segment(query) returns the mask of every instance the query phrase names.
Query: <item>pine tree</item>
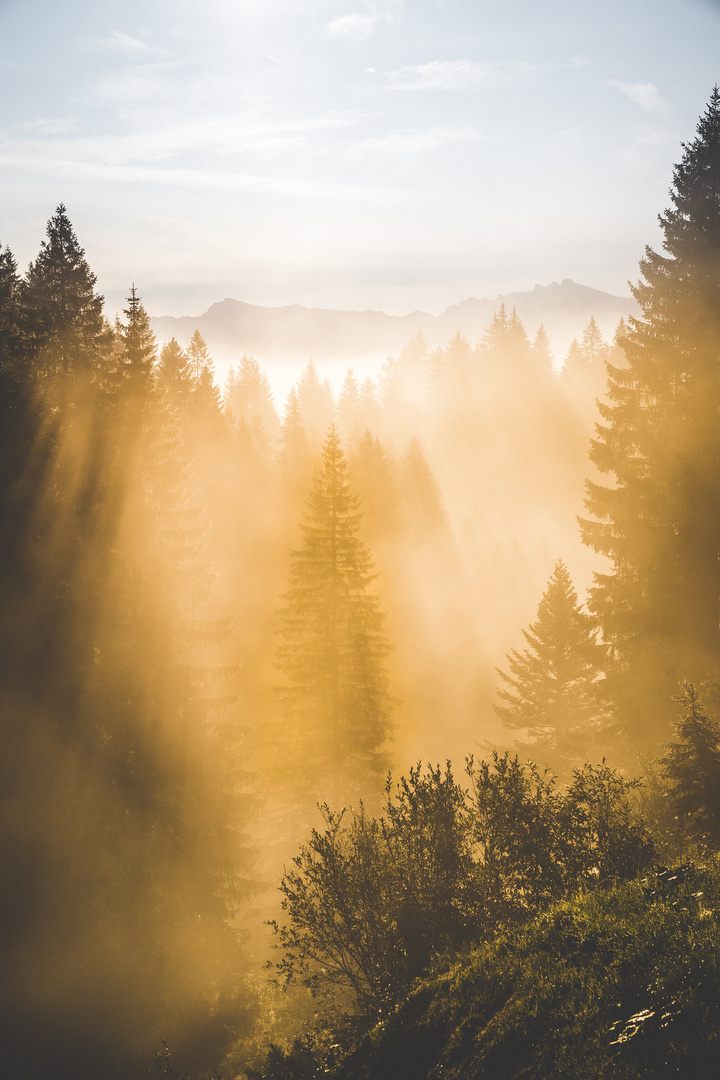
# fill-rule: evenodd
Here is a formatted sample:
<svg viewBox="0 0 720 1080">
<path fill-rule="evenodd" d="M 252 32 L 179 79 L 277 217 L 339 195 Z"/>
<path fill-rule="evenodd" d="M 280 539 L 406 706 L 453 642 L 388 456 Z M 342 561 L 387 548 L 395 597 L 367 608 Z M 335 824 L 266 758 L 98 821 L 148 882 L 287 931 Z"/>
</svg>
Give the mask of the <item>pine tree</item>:
<svg viewBox="0 0 720 1080">
<path fill-rule="evenodd" d="M 694 685 L 686 682 L 676 700 L 683 710 L 682 716 L 674 725 L 678 740 L 665 745 L 666 755 L 661 762 L 669 787 L 671 800 L 685 829 L 700 842 L 717 850 L 720 846 L 720 723 L 707 715 Z"/>
<path fill-rule="evenodd" d="M 207 343 L 197 328 L 193 333 L 187 351 L 192 376 L 196 384 L 199 382 L 202 369 L 212 364 L 208 350 Z"/>
<path fill-rule="evenodd" d="M 311 455 L 309 450 L 307 434 L 298 399 L 297 389 L 293 385 L 287 397 L 283 420 L 280 426 L 280 442 L 279 465 L 284 494 L 283 503 L 293 515 L 293 526 L 296 519 L 295 509 L 306 491 L 311 472 Z"/>
<path fill-rule="evenodd" d="M 60 204 L 47 226 L 47 240 L 42 242 L 40 253 L 28 269 L 24 294 L 28 330 L 39 352 L 40 376 L 50 376 L 88 373 L 98 366 L 103 352 L 111 347 L 112 334 L 103 317 L 103 297 L 95 292 L 96 276 L 90 269 L 73 229 L 64 205 Z"/>
<path fill-rule="evenodd" d="M 700 679 L 717 670 L 720 651 L 718 608 L 720 597 L 720 367 L 720 93 L 716 86 L 697 130 L 697 138 L 685 146 L 670 193 L 672 205 L 660 218 L 665 255 L 648 248 L 640 266 L 643 280 L 632 290 L 642 311 L 622 341 L 627 365 L 609 364 L 609 403 L 599 403 L 602 420 L 590 454 L 593 462 L 612 479 L 608 487 L 588 482 L 586 506 L 593 520 L 581 521 L 584 541 L 611 560 L 611 572 L 597 575 L 590 603 L 616 660 L 610 674 L 614 698 L 636 743 L 661 742 L 671 722 L 670 695 L 681 677 Z"/>
<path fill-rule="evenodd" d="M 17 264 L 9 248 L 0 249 L 0 374 L 21 381 L 26 375 L 27 348 L 21 322 L 21 282 L 17 272 Z"/>
<path fill-rule="evenodd" d="M 507 324 L 507 349 L 511 362 L 515 364 L 521 364 L 527 360 L 531 354 L 531 347 L 523 324 L 519 317 L 515 308 L 513 308 Z"/>
<path fill-rule="evenodd" d="M 125 324 L 121 323 L 118 329 L 122 350 L 119 360 L 118 372 L 122 385 L 140 395 L 147 394 L 153 383 L 154 374 L 153 370 L 157 355 L 155 337 L 150 328 L 149 318 L 133 282 L 127 302 L 127 307 L 123 310 L 126 320 Z"/>
<path fill-rule="evenodd" d="M 309 439 L 312 446 L 319 446 L 325 433 L 333 421 L 335 410 L 335 405 L 332 390 L 327 380 L 320 381 L 314 362 L 310 359 L 298 383 L 297 390 L 299 403 L 307 430 Z"/>
<path fill-rule="evenodd" d="M 167 400 L 177 411 L 178 416 L 185 418 L 189 412 L 191 399 L 193 391 L 193 382 L 189 358 L 174 337 L 162 347 L 157 367 L 156 374 L 158 386 L 167 396 Z"/>
<path fill-rule="evenodd" d="M 490 325 L 485 333 L 483 340 L 484 349 L 491 350 L 504 347 L 507 341 L 509 329 L 509 322 L 504 303 L 501 303 L 499 310 L 493 314 L 493 317 Z"/>
<path fill-rule="evenodd" d="M 419 439 L 414 436 L 408 444 L 400 462 L 400 488 L 406 527 L 417 530 L 420 535 L 426 538 L 446 526 L 446 517 L 439 484 L 428 462 Z"/>
<path fill-rule="evenodd" d="M 238 424 L 246 424 L 251 433 L 256 450 L 263 456 L 268 456 L 273 442 L 279 429 L 279 422 L 268 379 L 253 356 L 243 355 L 237 368 L 232 368 L 226 382 L 224 399 L 226 406 Z"/>
<path fill-rule="evenodd" d="M 360 400 L 360 388 L 352 368 L 348 368 L 337 401 L 337 425 L 339 433 L 347 446 L 356 441 L 359 435 L 358 412 Z"/>
<path fill-rule="evenodd" d="M 509 674 L 497 669 L 503 684 L 496 692 L 501 703 L 493 707 L 507 727 L 526 730 L 534 741 L 534 755 L 544 755 L 547 763 L 557 767 L 559 762 L 579 764 L 587 760 L 591 746 L 607 715 L 600 694 L 604 650 L 597 642 L 593 619 L 582 608 L 564 562 L 558 561 L 538 608 L 537 621 L 521 631 L 529 647 L 523 651 L 512 650 L 508 655 Z"/>
<path fill-rule="evenodd" d="M 531 348 L 532 357 L 538 370 L 546 374 L 551 374 L 554 369 L 552 349 L 549 338 L 543 324 L 541 322 L 534 339 Z"/>
<path fill-rule="evenodd" d="M 378 792 L 387 766 L 386 743 L 391 734 L 391 701 L 385 660 L 388 650 L 378 598 L 367 591 L 374 578 L 370 552 L 360 536 L 361 517 L 358 500 L 352 491 L 339 437 L 333 426 L 323 446 L 322 465 L 311 486 L 303 530 L 303 547 L 292 552 L 288 589 L 281 615 L 281 642 L 276 661 L 287 682 L 281 690 L 283 721 L 283 752 L 303 774 L 290 782 L 306 807 L 327 798 L 351 801 L 364 793 Z"/>
</svg>

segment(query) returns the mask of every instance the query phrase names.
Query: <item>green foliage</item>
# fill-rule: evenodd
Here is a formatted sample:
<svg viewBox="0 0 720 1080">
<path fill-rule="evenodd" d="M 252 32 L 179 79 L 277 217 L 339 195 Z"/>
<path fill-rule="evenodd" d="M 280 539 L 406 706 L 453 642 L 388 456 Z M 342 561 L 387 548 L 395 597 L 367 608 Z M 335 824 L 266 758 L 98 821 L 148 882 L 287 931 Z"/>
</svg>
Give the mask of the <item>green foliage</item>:
<svg viewBox="0 0 720 1080">
<path fill-rule="evenodd" d="M 720 1042 L 720 868 L 685 866 L 560 903 L 512 935 L 502 935 L 464 958 L 443 975 L 414 987 L 399 1008 L 367 1035 L 360 1046 L 329 1074 L 334 1080 L 430 1080 L 442 1076 L 448 1080 L 518 1080 L 522 1077 L 537 1080 L 663 1080 L 670 1075 L 715 1080 Z"/>
<path fill-rule="evenodd" d="M 716 671 L 720 652 L 718 546 L 720 531 L 720 431 L 717 420 L 720 397 L 717 362 L 720 333 L 720 91 L 714 89 L 693 141 L 685 145 L 682 160 L 675 170 L 670 209 L 660 216 L 664 254 L 648 249 L 640 265 L 643 280 L 633 289 L 643 317 L 632 320 L 622 342 L 625 361 L 609 364 L 608 402 L 599 404 L 601 419 L 590 457 L 601 472 L 611 477 L 608 485 L 588 483 L 586 504 L 592 520 L 581 521 L 584 540 L 613 563 L 610 572 L 597 574 L 590 604 L 615 659 L 609 678 L 614 699 L 624 715 L 630 737 L 641 749 L 667 740 L 672 719 L 671 696 L 681 677 L 699 680 Z"/>
<path fill-rule="evenodd" d="M 389 779 L 383 817 L 373 818 L 364 810 L 335 813 L 323 806 L 324 830 L 314 830 L 281 883 L 286 924 L 272 924 L 282 956 L 276 971 L 285 982 L 302 981 L 317 995 L 332 990 L 341 1004 L 367 1016 L 377 1015 L 398 1001 L 413 979 L 427 970 L 442 952 L 523 924 L 555 899 L 634 876 L 652 860 L 652 844 L 644 828 L 633 820 L 627 794 L 637 783 L 625 781 L 605 764 L 578 769 L 570 788 L 559 790 L 552 776 L 507 755 L 494 754 L 492 762 L 467 762 L 472 791 L 468 792 L 455 781 L 450 768 L 414 768 L 394 789 Z"/>
<path fill-rule="evenodd" d="M 669 787 L 669 797 L 678 818 L 690 835 L 704 847 L 716 851 L 720 850 L 720 722 L 706 714 L 696 688 L 690 683 L 684 683 L 677 701 L 682 708 L 682 716 L 675 724 L 677 740 L 666 745 L 666 754 L 661 763 Z"/>
</svg>

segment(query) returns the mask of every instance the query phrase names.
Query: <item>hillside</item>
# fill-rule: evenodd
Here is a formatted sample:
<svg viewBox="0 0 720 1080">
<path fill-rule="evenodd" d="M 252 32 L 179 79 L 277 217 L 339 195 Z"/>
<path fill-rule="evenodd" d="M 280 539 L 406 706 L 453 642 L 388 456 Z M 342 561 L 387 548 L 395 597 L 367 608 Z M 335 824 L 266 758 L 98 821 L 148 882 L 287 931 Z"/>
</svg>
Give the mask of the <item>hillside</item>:
<svg viewBox="0 0 720 1080">
<path fill-rule="evenodd" d="M 440 976 L 420 984 L 391 1016 L 371 1032 L 346 1062 L 329 1069 L 334 1080 L 551 1080 L 592 1080 L 679 1077 L 713 1080 L 720 1074 L 720 871 L 715 867 L 686 866 L 559 905 L 521 931 L 477 949 Z"/>
<path fill-rule="evenodd" d="M 196 329 L 204 336 L 216 361 L 230 362 L 245 353 L 252 354 L 263 363 L 294 360 L 337 360 L 382 359 L 399 351 L 420 331 L 432 348 L 444 344 L 459 331 L 472 344 L 481 339 L 494 313 L 503 302 L 509 312 L 514 307 L 532 336 L 542 321 L 559 357 L 563 355 L 573 337 L 579 336 L 592 315 L 605 336 L 611 337 L 619 319 L 637 312 L 633 299 L 616 296 L 566 280 L 524 292 L 517 292 L 490 299 L 470 298 L 436 315 L 418 311 L 402 316 L 389 315 L 379 311 L 344 311 L 306 308 L 298 305 L 273 308 L 256 306 L 229 298 L 214 304 L 200 316 L 162 316 L 151 318 L 152 331 L 162 340 L 176 339 L 185 346 Z"/>
</svg>

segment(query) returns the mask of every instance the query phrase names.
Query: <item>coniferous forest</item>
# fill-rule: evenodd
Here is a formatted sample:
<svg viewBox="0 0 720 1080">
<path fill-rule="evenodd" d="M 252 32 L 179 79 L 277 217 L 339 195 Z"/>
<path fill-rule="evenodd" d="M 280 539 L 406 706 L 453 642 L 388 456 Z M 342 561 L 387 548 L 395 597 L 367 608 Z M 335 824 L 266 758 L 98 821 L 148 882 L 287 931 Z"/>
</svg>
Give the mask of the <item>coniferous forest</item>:
<svg viewBox="0 0 720 1080">
<path fill-rule="evenodd" d="M 500 306 L 478 343 L 458 335 L 434 350 L 419 335 L 364 382 L 349 370 L 338 392 L 310 360 L 281 404 L 256 358 L 239 355 L 221 386 L 207 343 L 197 330 L 187 347 L 154 339 L 139 283 L 129 283 L 125 310 L 112 322 L 65 205 L 58 206 L 27 272 L 0 246 L 0 716 L 2 721 L 0 879 L 2 1075 L 20 1080 L 171 1077 L 286 1080 L 315 1078 L 718 1076 L 720 1054 L 720 94 L 716 88 L 675 170 L 660 252 L 647 248 L 633 292 L 640 311 L 606 340 L 592 317 L 564 357 L 554 357 L 547 334 Z"/>
</svg>

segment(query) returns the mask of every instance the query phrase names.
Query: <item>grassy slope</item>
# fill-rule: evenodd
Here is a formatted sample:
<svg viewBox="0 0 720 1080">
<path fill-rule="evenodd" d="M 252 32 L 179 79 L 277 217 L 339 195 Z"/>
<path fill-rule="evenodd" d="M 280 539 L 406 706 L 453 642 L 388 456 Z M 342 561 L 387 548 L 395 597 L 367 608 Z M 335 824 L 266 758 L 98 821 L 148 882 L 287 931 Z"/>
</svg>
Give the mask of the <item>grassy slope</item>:
<svg viewBox="0 0 720 1080">
<path fill-rule="evenodd" d="M 570 1080 L 683 1077 L 694 1080 L 720 1079 L 720 866 L 683 868 L 559 905 L 524 929 L 473 952 L 446 974 L 421 984 L 389 1019 L 374 1029 L 334 1076 L 338 1080 Z"/>
</svg>

